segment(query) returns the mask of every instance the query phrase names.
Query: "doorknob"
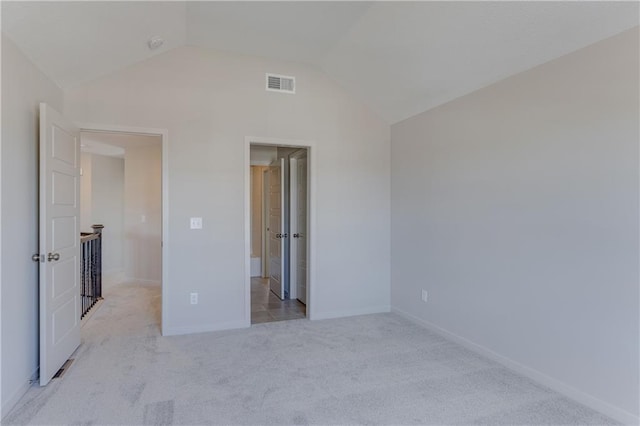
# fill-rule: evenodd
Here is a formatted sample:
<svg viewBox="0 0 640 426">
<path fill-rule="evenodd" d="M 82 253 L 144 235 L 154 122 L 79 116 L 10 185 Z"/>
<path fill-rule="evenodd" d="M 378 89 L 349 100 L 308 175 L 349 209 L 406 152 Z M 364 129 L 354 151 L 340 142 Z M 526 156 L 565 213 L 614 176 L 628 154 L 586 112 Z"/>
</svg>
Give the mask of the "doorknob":
<svg viewBox="0 0 640 426">
<path fill-rule="evenodd" d="M 49 253 L 47 257 L 47 259 L 49 262 L 54 261 L 58 261 L 60 258 L 60 254 L 58 253 Z"/>
<path fill-rule="evenodd" d="M 276 238 L 278 239 L 282 238 L 282 234 L 278 233 L 277 235 L 276 233 Z"/>
<path fill-rule="evenodd" d="M 35 262 L 40 262 L 42 259 L 44 262 L 44 256 L 42 256 L 38 253 L 35 254 L 31 256 L 33 257 L 31 259 Z"/>
<path fill-rule="evenodd" d="M 293 238 L 301 238 L 301 234 L 297 233 L 294 233 L 293 236 Z"/>
</svg>

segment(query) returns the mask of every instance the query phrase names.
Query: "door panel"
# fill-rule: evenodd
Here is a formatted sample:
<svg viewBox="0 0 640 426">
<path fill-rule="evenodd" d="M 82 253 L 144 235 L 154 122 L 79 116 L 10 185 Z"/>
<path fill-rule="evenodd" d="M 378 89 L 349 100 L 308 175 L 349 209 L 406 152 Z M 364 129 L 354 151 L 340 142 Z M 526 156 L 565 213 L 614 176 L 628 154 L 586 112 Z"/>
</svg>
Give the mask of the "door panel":
<svg viewBox="0 0 640 426">
<path fill-rule="evenodd" d="M 285 300 L 285 263 L 283 258 L 285 237 L 283 239 L 284 227 L 284 199 L 283 195 L 284 185 L 283 179 L 284 159 L 280 159 L 273 163 L 269 168 L 269 232 L 270 288 L 281 300 Z"/>
<path fill-rule="evenodd" d="M 291 278 L 291 286 L 296 288 L 295 294 L 298 300 L 305 304 L 307 303 L 307 193 L 308 182 L 307 173 L 307 155 L 306 150 L 300 150 L 291 155 L 291 231 L 292 235 L 291 244 L 291 270 L 290 274 Z"/>
<path fill-rule="evenodd" d="M 54 347 L 60 345 L 72 333 L 77 321 L 76 315 L 77 311 L 75 301 L 72 299 L 68 299 L 63 305 L 56 308 L 52 315 L 52 325 L 53 333 L 52 340 Z M 65 357 L 65 362 L 67 358 L 70 354 Z M 57 368 L 53 373 L 57 372 Z"/>
<path fill-rule="evenodd" d="M 51 175 L 52 193 L 52 204 L 59 206 L 65 205 L 68 206 L 74 206 L 76 202 L 76 183 L 77 185 L 76 177 L 67 174 L 54 171 Z"/>
<path fill-rule="evenodd" d="M 263 249 L 262 247 L 263 255 L 263 277 L 269 278 L 270 274 L 270 270 L 269 243 L 270 245 L 269 232 L 270 227 L 269 220 L 269 204 L 270 206 L 269 197 L 269 171 L 268 168 L 263 171 L 263 201 L 264 199 L 263 208 L 264 208 L 263 215 Z"/>
<path fill-rule="evenodd" d="M 57 218 L 53 218 L 51 222 L 51 230 L 52 250 L 57 251 L 69 248 L 73 248 L 74 244 L 76 244 L 76 236 L 80 234 L 77 232 L 76 221 L 76 217 L 59 217 Z"/>
<path fill-rule="evenodd" d="M 52 133 L 51 147 L 52 153 L 51 155 L 53 159 L 59 160 L 73 167 L 76 165 L 78 156 L 74 146 L 75 142 L 75 135 L 71 132 L 60 127 L 54 123 L 52 123 L 51 131 Z"/>
<path fill-rule="evenodd" d="M 307 216 L 307 159 L 306 152 L 304 157 L 297 160 L 297 209 L 296 213 L 297 219 L 297 229 L 299 236 L 297 239 L 297 252 L 296 259 L 294 260 L 298 278 L 296 282 L 298 298 L 303 304 L 307 303 Z"/>
<path fill-rule="evenodd" d="M 65 292 L 73 289 L 74 280 L 73 279 L 76 269 L 80 267 L 75 261 L 75 259 L 68 259 L 66 260 L 57 262 L 56 264 L 52 266 L 52 285 L 51 285 L 53 294 L 52 297 L 56 299 L 64 295 Z"/>
<path fill-rule="evenodd" d="M 39 205 L 40 225 L 40 272 L 39 276 L 40 326 L 40 385 L 46 385 L 53 376 L 80 344 L 80 267 L 80 236 L 78 228 L 79 208 L 79 174 L 80 140 L 78 129 L 56 111 L 44 104 L 40 104 L 40 201 Z"/>
</svg>

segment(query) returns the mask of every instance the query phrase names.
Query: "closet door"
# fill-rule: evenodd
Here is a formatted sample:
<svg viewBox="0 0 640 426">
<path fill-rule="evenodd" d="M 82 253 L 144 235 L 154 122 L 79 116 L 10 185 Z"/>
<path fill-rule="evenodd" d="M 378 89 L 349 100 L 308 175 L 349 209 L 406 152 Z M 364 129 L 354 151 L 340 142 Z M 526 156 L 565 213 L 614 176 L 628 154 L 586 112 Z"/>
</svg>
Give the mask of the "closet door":
<svg viewBox="0 0 640 426">
<path fill-rule="evenodd" d="M 285 255 L 285 244 L 288 237 L 285 225 L 285 174 L 284 172 L 285 168 L 284 159 L 280 159 L 269 165 L 269 233 L 268 244 L 269 260 L 270 264 L 269 269 L 270 272 L 269 283 L 271 291 L 282 300 L 286 299 L 286 294 L 285 290 L 286 286 Z"/>
<path fill-rule="evenodd" d="M 290 196 L 291 240 L 290 283 L 292 291 L 292 298 L 295 297 L 301 302 L 307 304 L 307 216 L 307 196 L 308 190 L 307 167 L 307 154 L 306 150 L 298 150 L 290 156 L 290 172 L 291 176 L 290 187 Z"/>
</svg>

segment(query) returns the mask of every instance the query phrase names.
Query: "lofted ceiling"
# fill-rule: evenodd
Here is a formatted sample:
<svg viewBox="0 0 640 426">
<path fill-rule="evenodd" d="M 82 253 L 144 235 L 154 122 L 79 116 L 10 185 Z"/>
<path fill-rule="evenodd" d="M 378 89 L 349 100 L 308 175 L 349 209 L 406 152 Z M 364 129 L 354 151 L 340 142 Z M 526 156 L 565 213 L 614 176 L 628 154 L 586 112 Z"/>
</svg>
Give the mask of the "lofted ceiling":
<svg viewBox="0 0 640 426">
<path fill-rule="evenodd" d="M 451 2 L 317 2 L 220 2 L 202 1 L 158 2 L 154 1 L 122 2 L 81 1 L 77 2 L 14 2 L 2 1 L 2 29 L 38 67 L 64 89 L 110 73 L 174 48 L 189 45 L 300 62 L 319 68 L 389 122 L 394 123 L 507 77 L 639 25 L 639 2 Z M 166 41 L 162 47 L 153 51 L 147 48 L 147 39 L 159 35 Z"/>
</svg>

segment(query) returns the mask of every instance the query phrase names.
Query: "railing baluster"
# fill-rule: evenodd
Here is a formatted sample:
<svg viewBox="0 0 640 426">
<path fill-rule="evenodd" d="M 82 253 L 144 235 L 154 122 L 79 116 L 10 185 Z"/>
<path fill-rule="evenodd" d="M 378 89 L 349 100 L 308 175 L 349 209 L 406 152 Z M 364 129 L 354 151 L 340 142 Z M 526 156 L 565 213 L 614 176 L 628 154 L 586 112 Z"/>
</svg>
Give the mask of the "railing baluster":
<svg viewBox="0 0 640 426">
<path fill-rule="evenodd" d="M 82 306 L 81 318 L 85 316 L 86 314 L 101 297 L 102 287 L 102 264 L 101 260 L 102 256 L 102 225 L 93 225 L 94 233 L 81 233 L 81 252 L 82 256 L 81 263 L 81 308 Z"/>
</svg>

